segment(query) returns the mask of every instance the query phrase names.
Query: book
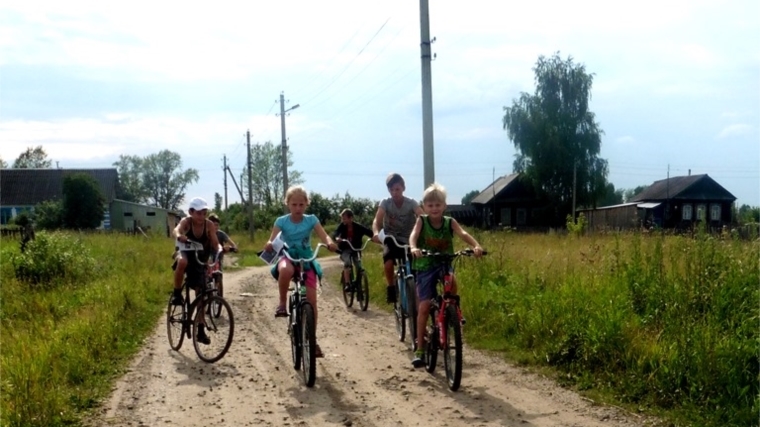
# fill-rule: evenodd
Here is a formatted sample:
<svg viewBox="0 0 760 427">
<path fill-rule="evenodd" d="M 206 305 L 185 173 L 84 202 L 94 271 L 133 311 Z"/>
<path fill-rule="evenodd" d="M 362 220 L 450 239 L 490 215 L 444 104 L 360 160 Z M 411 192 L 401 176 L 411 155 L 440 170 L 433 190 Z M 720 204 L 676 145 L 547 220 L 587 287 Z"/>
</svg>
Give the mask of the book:
<svg viewBox="0 0 760 427">
<path fill-rule="evenodd" d="M 283 250 L 289 247 L 285 243 L 281 238 L 281 233 L 280 231 L 272 242 L 273 249 L 270 251 L 263 251 L 259 252 L 259 258 L 269 265 L 276 263 L 282 255 Z"/>
</svg>

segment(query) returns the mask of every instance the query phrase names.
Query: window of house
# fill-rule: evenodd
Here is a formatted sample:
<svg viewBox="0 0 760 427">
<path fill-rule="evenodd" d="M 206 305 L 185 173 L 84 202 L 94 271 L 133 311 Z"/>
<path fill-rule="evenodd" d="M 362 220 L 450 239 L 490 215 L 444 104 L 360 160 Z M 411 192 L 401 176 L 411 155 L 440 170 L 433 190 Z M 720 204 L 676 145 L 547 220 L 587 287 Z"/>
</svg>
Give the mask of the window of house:
<svg viewBox="0 0 760 427">
<path fill-rule="evenodd" d="M 124 212 L 123 216 L 126 217 L 131 217 L 133 216 L 132 212 Z"/>
<path fill-rule="evenodd" d="M 148 211 L 146 214 L 146 216 L 156 216 L 156 213 L 152 211 Z"/>
<path fill-rule="evenodd" d="M 697 205 L 697 212 L 696 219 L 701 221 L 705 220 L 706 214 L 706 205 L 702 204 L 698 204 L 700 205 Z"/>
<path fill-rule="evenodd" d="M 685 220 L 691 220 L 692 218 L 692 205 L 683 205 L 682 214 L 682 219 Z"/>
<path fill-rule="evenodd" d="M 526 218 L 527 216 L 526 209 L 517 209 L 517 213 L 516 211 L 517 216 L 516 221 L 517 219 L 517 225 L 525 225 L 526 223 Z"/>
<path fill-rule="evenodd" d="M 502 208 L 500 214 L 500 225 L 503 226 L 511 226 L 511 209 L 509 208 Z"/>
<path fill-rule="evenodd" d="M 710 219 L 714 221 L 720 221 L 721 207 L 719 204 L 713 204 L 712 206 L 711 204 L 710 215 Z"/>
</svg>

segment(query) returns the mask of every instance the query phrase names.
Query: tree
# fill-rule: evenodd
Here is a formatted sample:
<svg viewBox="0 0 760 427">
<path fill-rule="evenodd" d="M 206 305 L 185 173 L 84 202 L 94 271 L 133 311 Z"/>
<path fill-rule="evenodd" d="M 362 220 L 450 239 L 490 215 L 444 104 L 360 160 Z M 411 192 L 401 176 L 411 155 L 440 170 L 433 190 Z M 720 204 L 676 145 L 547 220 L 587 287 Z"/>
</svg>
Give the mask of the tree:
<svg viewBox="0 0 760 427">
<path fill-rule="evenodd" d="M 369 227 L 371 224 L 377 209 L 378 202 L 367 198 L 353 198 L 347 191 L 342 198 L 337 194 L 331 198 L 332 204 L 336 210 L 332 213 L 332 217 L 337 221 L 341 211 L 346 208 L 351 209 L 354 215 L 354 221 Z"/>
<path fill-rule="evenodd" d="M 470 204 L 472 200 L 480 194 L 480 190 L 473 190 L 469 192 L 468 192 L 462 199 L 461 201 L 462 205 L 466 205 Z"/>
<path fill-rule="evenodd" d="M 61 200 L 50 200 L 41 203 L 35 206 L 33 215 L 34 221 L 39 229 L 53 230 L 62 228 L 64 223 L 63 218 L 63 205 Z"/>
<path fill-rule="evenodd" d="M 624 190 L 624 198 L 625 202 L 626 202 L 630 201 L 633 197 L 639 194 L 648 188 L 649 187 L 645 185 L 641 185 L 631 189 Z"/>
<path fill-rule="evenodd" d="M 610 206 L 622 204 L 624 199 L 624 189 L 615 189 L 615 185 L 609 182 L 605 188 L 605 192 L 601 198 L 597 200 L 596 206 Z"/>
<path fill-rule="evenodd" d="M 41 145 L 34 148 L 30 147 L 17 158 L 14 163 L 13 168 L 50 168 L 52 164 L 51 160 L 47 158 L 47 154 L 44 150 Z"/>
<path fill-rule="evenodd" d="M 144 168 L 143 166 L 144 160 L 138 156 L 120 155 L 118 161 L 113 163 L 117 170 L 119 181 L 119 193 L 118 197 L 123 200 L 139 203 L 146 203 L 148 198 L 148 192 L 143 180 Z"/>
<path fill-rule="evenodd" d="M 312 192 L 309 196 L 309 205 L 307 209 L 307 213 L 315 215 L 324 226 L 330 219 L 334 219 L 336 215 L 335 213 L 336 209 L 330 199 L 326 198 L 318 193 Z"/>
<path fill-rule="evenodd" d="M 284 193 L 283 189 L 282 162 L 282 153 L 280 145 L 276 146 L 270 141 L 261 144 L 257 144 L 251 147 L 252 191 L 254 204 L 268 206 L 279 206 L 283 204 Z M 303 183 L 301 172 L 289 169 L 293 164 L 293 157 L 288 147 L 288 170 L 289 186 L 297 185 Z M 248 170 L 244 167 L 243 178 L 243 192 L 247 197 L 248 179 Z"/>
<path fill-rule="evenodd" d="M 223 200 L 222 196 L 218 193 L 214 193 L 214 211 L 218 213 L 222 211 L 222 204 Z"/>
<path fill-rule="evenodd" d="M 540 56 L 534 69 L 536 88 L 535 95 L 522 92 L 519 99 L 513 100 L 512 107 L 504 107 L 503 126 L 518 152 L 515 156 L 514 171 L 522 173 L 528 184 L 557 207 L 555 222 L 563 223 L 565 217 L 571 210 L 575 185 L 576 206 L 591 206 L 603 195 L 606 187 L 607 161 L 598 157 L 600 152 L 602 131 L 596 122 L 594 113 L 588 110 L 594 74 L 587 74 L 584 66 L 573 62 L 572 57 L 562 61 L 557 51 L 551 58 Z"/>
<path fill-rule="evenodd" d="M 181 158 L 179 154 L 168 150 L 163 150 L 156 154 L 152 154 L 144 158 L 142 165 L 143 169 L 143 184 L 147 193 L 147 203 L 166 209 L 176 210 L 181 202 L 185 197 L 185 190 L 188 184 L 196 182 L 199 178 L 198 170 L 191 168 L 183 171 Z"/>
<path fill-rule="evenodd" d="M 8 169 L 8 165 L 0 156 L 0 169 Z"/>
<path fill-rule="evenodd" d="M 63 182 L 63 218 L 64 224 L 67 228 L 80 229 L 93 229 L 99 227 L 104 217 L 105 209 L 105 199 L 101 192 L 97 181 L 90 175 L 82 173 L 78 173 L 65 176 Z"/>
</svg>

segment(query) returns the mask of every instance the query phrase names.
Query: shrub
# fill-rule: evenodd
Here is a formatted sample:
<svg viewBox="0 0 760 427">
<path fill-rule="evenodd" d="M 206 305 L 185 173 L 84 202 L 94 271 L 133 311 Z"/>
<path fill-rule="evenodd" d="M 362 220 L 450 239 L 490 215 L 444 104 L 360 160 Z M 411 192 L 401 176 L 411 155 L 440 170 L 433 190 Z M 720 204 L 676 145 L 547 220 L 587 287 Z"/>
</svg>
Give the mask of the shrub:
<svg viewBox="0 0 760 427">
<path fill-rule="evenodd" d="M 11 261 L 16 277 L 31 288 L 48 289 L 64 284 L 72 284 L 86 281 L 91 279 L 95 270 L 95 263 L 88 248 L 79 240 L 58 232 L 39 232 L 35 239 L 29 242 L 25 252 L 11 254 Z"/>
</svg>

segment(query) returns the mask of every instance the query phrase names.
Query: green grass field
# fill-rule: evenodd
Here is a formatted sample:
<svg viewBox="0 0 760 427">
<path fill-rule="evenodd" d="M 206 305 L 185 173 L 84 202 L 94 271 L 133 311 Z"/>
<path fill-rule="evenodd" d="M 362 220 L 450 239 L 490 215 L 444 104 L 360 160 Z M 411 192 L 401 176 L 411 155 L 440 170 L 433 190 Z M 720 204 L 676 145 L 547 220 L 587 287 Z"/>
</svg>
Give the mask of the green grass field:
<svg viewBox="0 0 760 427">
<path fill-rule="evenodd" d="M 457 268 L 464 313 L 468 320 L 464 336 L 470 346 L 502 352 L 507 359 L 554 373 L 566 384 L 607 402 L 666 417 L 675 425 L 736 426 L 755 425 L 760 415 L 758 356 L 760 313 L 759 243 L 709 237 L 645 236 L 634 234 L 584 237 L 472 232 L 490 254 L 481 260 L 465 259 Z M 162 315 L 171 287 L 172 240 L 119 235 L 54 234 L 41 238 L 36 260 L 28 252 L 22 256 L 14 239 L 0 241 L 0 393 L 2 397 L 0 424 L 11 426 L 51 426 L 74 425 L 109 392 L 111 386 Z M 371 280 L 371 310 L 386 309 L 379 245 L 370 245 L 364 261 Z M 258 233 L 253 244 L 245 233 L 231 236 L 239 245 L 238 266 L 263 265 L 256 255 L 269 233 Z"/>
</svg>

